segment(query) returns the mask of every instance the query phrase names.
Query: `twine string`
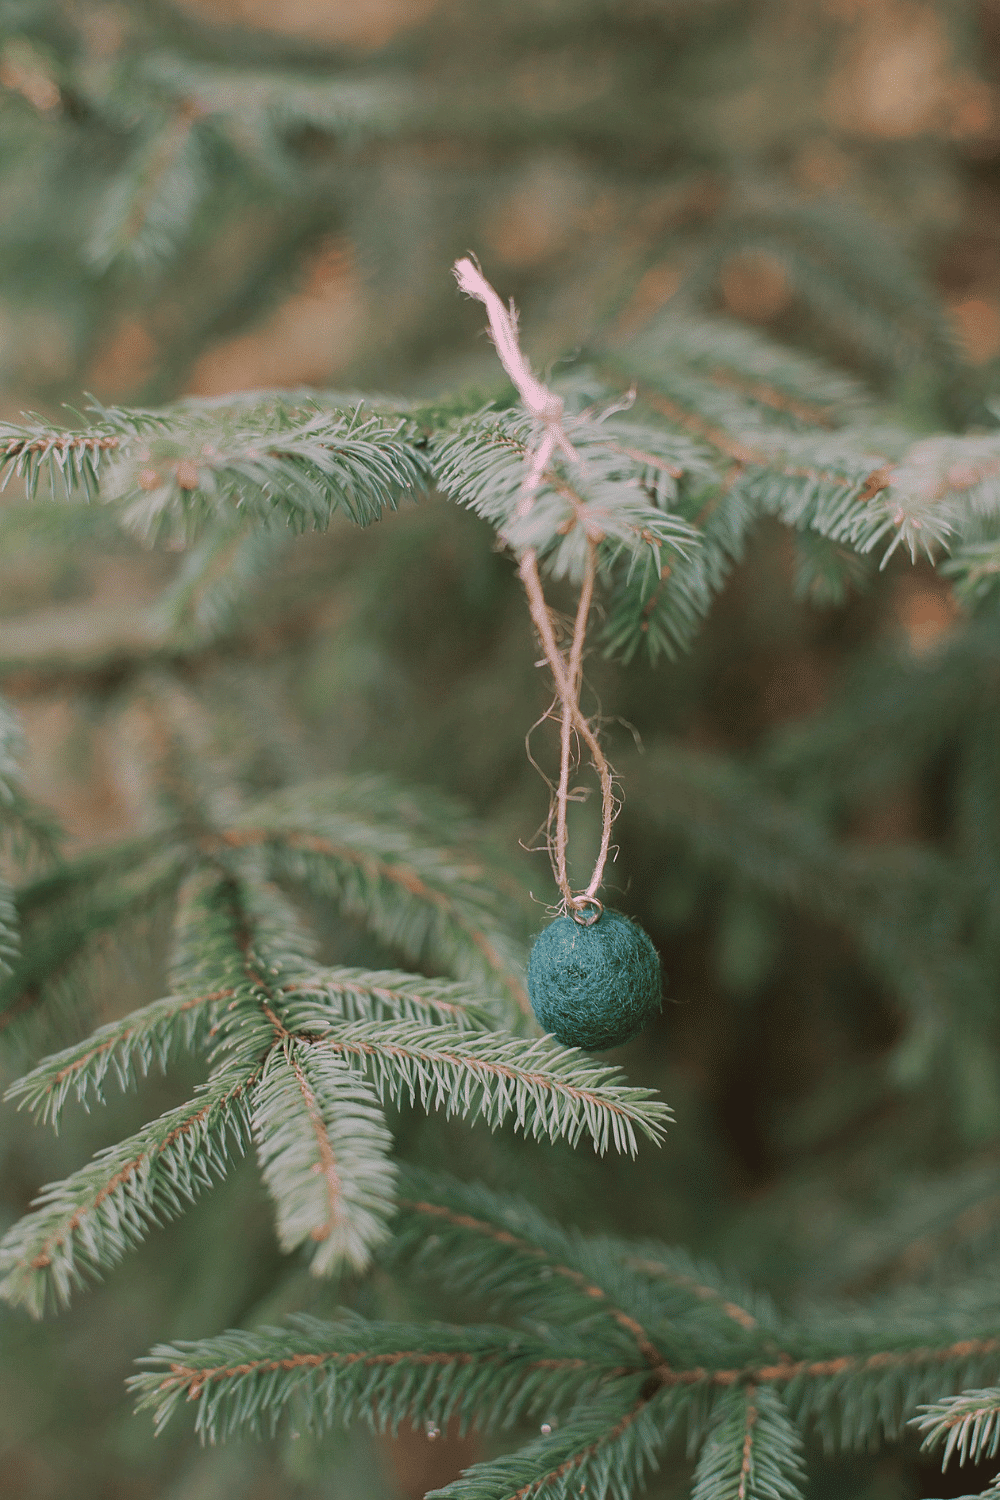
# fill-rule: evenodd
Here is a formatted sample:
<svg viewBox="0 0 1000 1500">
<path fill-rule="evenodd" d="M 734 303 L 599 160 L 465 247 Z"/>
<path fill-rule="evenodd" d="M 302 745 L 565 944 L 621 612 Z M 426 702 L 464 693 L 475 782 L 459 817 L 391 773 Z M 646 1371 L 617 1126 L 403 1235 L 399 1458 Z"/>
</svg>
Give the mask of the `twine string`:
<svg viewBox="0 0 1000 1500">
<path fill-rule="evenodd" d="M 597 540 L 587 527 L 587 555 L 570 646 L 565 655 L 560 650 L 542 586 L 536 549 L 526 548 L 519 561 L 519 572 L 526 594 L 530 613 L 552 675 L 560 711 L 560 772 L 555 794 L 555 835 L 551 809 L 546 825 L 546 841 L 553 872 L 567 912 L 589 925 L 603 910 L 597 898 L 611 844 L 611 832 L 616 809 L 612 773 L 593 726 L 580 707 L 583 655 L 597 569 Z M 504 369 L 539 429 L 538 440 L 530 447 L 514 513 L 519 520 L 530 511 L 535 495 L 557 451 L 573 462 L 579 461 L 563 425 L 563 400 L 535 377 L 520 347 L 516 311 L 511 302 L 509 310 L 470 258 L 458 260 L 453 268 L 460 289 L 486 305 L 491 336 Z M 600 783 L 602 802 L 602 840 L 591 878 L 585 891 L 576 895 L 570 887 L 567 868 L 568 822 L 574 734 L 585 744 Z"/>
<path fill-rule="evenodd" d="M 564 697 L 561 702 L 560 745 L 560 772 L 556 798 L 556 835 L 555 846 L 557 858 L 556 881 L 564 895 L 569 889 L 566 854 L 568 840 L 567 819 L 573 724 L 572 708 L 568 698 Z M 582 672 L 582 655 L 593 590 L 594 576 L 594 548 L 588 543 L 587 568 L 580 593 L 567 665 L 568 688 L 574 702 L 579 703 Z"/>
</svg>

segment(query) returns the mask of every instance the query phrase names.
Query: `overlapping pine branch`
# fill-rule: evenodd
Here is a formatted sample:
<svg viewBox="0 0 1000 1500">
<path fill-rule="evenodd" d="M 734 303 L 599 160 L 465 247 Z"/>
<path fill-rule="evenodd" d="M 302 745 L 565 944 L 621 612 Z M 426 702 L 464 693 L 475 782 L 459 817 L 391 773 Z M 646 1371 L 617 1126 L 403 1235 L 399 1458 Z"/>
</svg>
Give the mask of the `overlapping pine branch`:
<svg viewBox="0 0 1000 1500">
<path fill-rule="evenodd" d="M 869 555 L 883 565 L 898 548 L 935 558 L 954 548 L 956 575 L 976 598 L 986 593 L 996 522 L 997 441 L 994 436 L 921 439 L 886 420 L 857 385 L 825 366 L 740 329 L 679 313 L 664 315 L 638 337 L 557 380 L 576 458 L 555 457 L 527 514 L 514 515 L 533 425 L 523 413 L 493 408 L 456 416 L 447 407 L 412 409 L 376 399 L 369 409 L 340 398 L 295 401 L 286 397 L 183 403 L 159 412 L 99 410 L 86 428 L 58 429 L 39 421 L 1 431 L 0 460 L 32 493 L 105 499 L 126 531 L 185 550 L 162 606 L 168 621 L 218 628 L 276 559 L 284 537 L 305 528 L 326 527 L 337 512 L 364 525 L 406 496 L 417 498 L 432 484 L 486 518 L 516 552 L 532 546 L 554 576 L 579 577 L 590 540 L 597 540 L 611 603 L 605 630 L 607 649 L 627 658 L 644 648 L 654 657 L 686 649 L 759 518 L 773 514 L 800 535 L 801 590 L 827 601 L 862 583 Z"/>
<path fill-rule="evenodd" d="M 195 1100 L 170 1111 L 127 1140 L 100 1153 L 89 1167 L 43 1190 L 34 1209 L 0 1241 L 0 1295 L 40 1316 L 50 1303 L 66 1306 L 74 1289 L 118 1263 L 155 1226 L 177 1216 L 201 1192 L 224 1174 L 232 1149 L 245 1149 L 249 1136 L 245 1099 L 255 1076 L 235 1067 L 222 1067 Z"/>
<path fill-rule="evenodd" d="M 921 1414 L 912 1418 L 910 1424 L 923 1435 L 923 1449 L 942 1448 L 942 1469 L 946 1469 L 952 1457 L 957 1457 L 960 1464 L 984 1462 L 996 1456 L 1000 1442 L 997 1425 L 1000 1408 L 1000 1390 L 994 1388 L 964 1391 L 960 1395 L 946 1397 L 923 1408 Z M 1000 1491 L 1000 1475 L 997 1475 L 989 1486 L 978 1494 L 963 1496 L 959 1500 L 992 1500 Z"/>
<path fill-rule="evenodd" d="M 716 1406 L 714 1424 L 703 1446 L 694 1477 L 692 1500 L 767 1500 L 801 1500 L 803 1471 L 801 1438 L 785 1412 L 781 1399 L 772 1388 L 749 1385 L 726 1392 Z"/>
<path fill-rule="evenodd" d="M 663 1439 L 663 1393 L 645 1394 L 638 1378 L 618 1380 L 610 1390 L 579 1404 L 563 1425 L 513 1454 L 473 1466 L 456 1481 L 431 1495 L 466 1500 L 566 1500 L 592 1490 L 613 1500 L 629 1500 L 651 1470 L 658 1468 L 657 1455 Z M 546 1422 L 542 1432 L 554 1425 Z"/>
<path fill-rule="evenodd" d="M 369 1263 L 371 1250 L 386 1238 L 394 1200 L 394 1170 L 389 1158 L 392 1141 L 372 1088 L 338 1055 L 292 1035 L 268 1053 L 254 1105 L 254 1131 L 262 1173 L 276 1203 L 278 1236 L 282 1249 L 290 1251 L 311 1240 L 315 1246 L 311 1266 L 318 1276 L 344 1265 L 363 1271 Z"/>
<path fill-rule="evenodd" d="M 566 429 L 578 459 L 573 465 L 562 460 L 544 474 L 529 513 L 516 514 L 532 430 L 530 420 L 519 414 L 510 416 L 487 411 L 466 419 L 442 435 L 431 451 L 436 481 L 446 494 L 485 517 L 518 555 L 533 547 L 554 577 L 581 578 L 586 561 L 588 541 L 597 541 L 610 564 L 621 552 L 634 559 L 647 547 L 659 558 L 661 552 L 686 554 L 696 542 L 695 531 L 673 508 L 679 480 L 700 472 L 705 464 L 692 443 L 654 428 L 584 415 L 566 420 Z"/>
<path fill-rule="evenodd" d="M 916 361 L 933 359 L 937 377 L 953 375 L 960 360 L 954 334 L 918 265 L 900 244 L 881 232 L 879 225 L 838 200 L 804 199 L 780 192 L 751 197 L 720 219 L 683 282 L 677 300 L 692 306 L 703 306 L 718 283 L 720 272 L 733 254 L 762 256 L 780 271 L 802 314 L 831 331 L 830 343 L 853 356 L 851 362 L 882 376 L 913 368 Z"/>
<path fill-rule="evenodd" d="M 384 1325 L 346 1314 L 334 1324 L 299 1314 L 282 1327 L 231 1331 L 217 1339 L 155 1349 L 145 1362 L 150 1368 L 131 1380 L 141 1409 L 152 1409 L 159 1430 L 184 1402 L 197 1402 L 195 1425 L 202 1438 L 215 1442 L 244 1430 L 273 1432 L 290 1409 L 314 1428 L 359 1420 L 393 1432 L 403 1420 L 442 1431 L 455 1418 L 463 1429 L 504 1427 L 570 1403 L 601 1379 L 601 1368 L 582 1344 L 563 1339 L 556 1357 L 550 1340 L 537 1334 L 483 1326 Z"/>
<path fill-rule="evenodd" d="M 282 1417 L 322 1427 L 362 1419 L 382 1429 L 409 1422 L 440 1430 L 454 1417 L 463 1429 L 533 1421 L 542 1433 L 507 1457 L 476 1465 L 442 1493 L 464 1500 L 509 1500 L 515 1495 L 560 1500 L 594 1484 L 600 1493 L 632 1497 L 647 1472 L 682 1441 L 699 1454 L 694 1483 L 696 1500 L 743 1500 L 755 1496 L 793 1500 L 803 1492 L 803 1434 L 816 1428 L 831 1451 L 870 1444 L 878 1433 L 896 1437 L 930 1391 L 949 1391 L 969 1373 L 1000 1371 L 1000 1301 L 985 1282 L 947 1308 L 939 1298 L 897 1296 L 861 1311 L 821 1305 L 781 1316 L 760 1299 L 743 1297 L 763 1315 L 759 1319 L 718 1292 L 726 1284 L 712 1267 L 693 1267 L 670 1248 L 569 1235 L 527 1206 L 451 1179 L 403 1168 L 396 1234 L 384 1253 L 399 1272 L 426 1276 L 510 1319 L 507 1326 L 398 1325 L 294 1318 L 286 1325 L 154 1350 L 132 1388 L 162 1426 L 186 1400 L 194 1403 L 196 1428 L 208 1440 L 275 1425 Z M 919 1419 L 933 1439 L 966 1419 L 976 1435 L 965 1440 L 970 1457 L 995 1443 L 997 1395 L 994 1389 L 939 1403 Z M 667 1272 L 668 1300 L 650 1297 L 650 1266 Z"/>
<path fill-rule="evenodd" d="M 100 410 L 87 428 L 58 429 L 38 421 L 0 433 L 0 459 L 33 493 L 44 488 L 52 498 L 78 493 L 107 501 L 125 530 L 185 549 L 160 611 L 168 624 L 218 630 L 275 561 L 289 533 L 327 525 L 336 513 L 367 524 L 406 496 L 417 498 L 432 484 L 486 518 L 516 552 L 532 546 L 554 576 L 579 577 L 590 540 L 597 539 L 610 604 L 604 631 L 608 650 L 627 659 L 643 648 L 654 658 L 686 650 L 759 518 L 775 515 L 799 537 L 800 592 L 827 603 L 864 584 L 869 556 L 883 565 L 901 547 L 912 556 L 954 554 L 950 567 L 970 599 L 988 599 L 997 519 L 997 439 L 992 436 L 921 438 L 887 421 L 860 387 L 832 369 L 739 328 L 680 313 L 665 314 L 643 333 L 553 382 L 566 404 L 576 460 L 554 459 L 528 514 L 514 515 L 533 425 L 522 412 L 491 409 L 455 416 L 447 407 L 406 410 L 377 399 L 369 410 L 340 399 L 298 402 L 282 397 L 183 403 L 159 412 Z"/>
<path fill-rule="evenodd" d="M 566 1139 L 574 1146 L 586 1135 L 600 1154 L 609 1148 L 635 1155 L 640 1134 L 658 1143 L 670 1116 L 665 1106 L 652 1099 L 651 1090 L 626 1086 L 617 1067 L 584 1059 L 576 1048 L 560 1047 L 547 1037 L 528 1039 L 490 1032 L 476 1032 L 410 1022 L 333 1024 L 326 1007 L 289 995 L 284 1012 L 293 1030 L 313 1036 L 318 1046 L 365 1067 L 381 1097 L 397 1103 L 419 1101 L 423 1108 L 485 1121 L 493 1130 L 511 1118 L 516 1128 L 536 1138 Z"/>
<path fill-rule="evenodd" d="M 518 910 L 526 914 L 524 892 L 515 892 L 514 906 L 502 900 L 496 881 L 488 879 L 476 853 L 468 847 L 467 834 L 453 812 L 436 813 L 433 804 L 416 817 L 413 796 L 383 781 L 358 779 L 280 793 L 225 830 L 225 847 L 260 850 L 272 877 L 303 887 L 319 899 L 332 900 L 416 964 L 431 964 L 506 1000 L 510 1022 L 529 1010 L 522 977 L 525 950 L 515 935 Z"/>
<path fill-rule="evenodd" d="M 1000 1449 L 1000 1390 L 992 1389 L 964 1391 L 959 1395 L 947 1397 L 924 1408 L 921 1414 L 911 1419 L 911 1425 L 922 1435 L 924 1449 L 942 1449 L 942 1468 L 946 1468 L 952 1457 L 956 1457 L 959 1464 L 978 1463 L 995 1457 Z"/>
<path fill-rule="evenodd" d="M 503 1018 L 522 1015 L 511 996 L 523 994 L 510 900 L 504 921 L 497 889 L 473 850 L 470 821 L 443 798 L 421 800 L 386 782 L 366 778 L 306 786 L 272 799 L 221 825 L 206 824 L 214 797 L 179 795 L 176 827 L 60 866 L 23 889 L 26 944 L 7 982 L 10 1017 L 43 1001 L 57 974 L 83 960 L 96 935 L 153 903 L 174 905 L 170 993 L 41 1062 L 11 1088 L 10 1097 L 56 1126 L 69 1100 L 100 1101 L 109 1079 L 125 1088 L 184 1049 L 204 1054 L 210 1076 L 201 1094 L 41 1194 L 34 1209 L 0 1243 L 2 1294 L 38 1313 L 137 1245 L 152 1226 L 177 1213 L 225 1169 L 229 1154 L 252 1139 L 275 1205 L 279 1240 L 286 1251 L 308 1245 L 315 1274 L 365 1266 L 388 1235 L 395 1197 L 390 1135 L 380 1103 L 407 1104 L 576 1144 L 586 1135 L 598 1150 L 636 1151 L 639 1136 L 659 1141 L 670 1111 L 647 1090 L 627 1087 L 618 1071 L 544 1038 L 525 1040 L 496 1029 Z M 420 974 L 321 967 L 312 956 L 312 939 L 273 878 L 302 880 L 301 850 L 314 860 L 305 884 L 365 919 L 382 938 L 461 977 L 430 980 Z"/>
<path fill-rule="evenodd" d="M 265 181 L 291 205 L 309 182 L 308 162 L 296 145 L 306 129 L 341 146 L 400 128 L 413 106 L 414 87 L 391 75 L 317 77 L 311 68 L 237 69 L 188 56 L 148 42 L 128 49 L 115 68 L 99 79 L 92 72 L 76 84 L 118 148 L 101 190 L 96 192 L 82 257 L 96 274 L 120 264 L 152 272 L 181 255 L 194 236 L 206 206 L 236 173 L 248 179 L 247 188 Z"/>
<path fill-rule="evenodd" d="M 125 529 L 145 539 L 190 544 L 209 523 L 251 524 L 261 529 L 324 529 L 337 511 L 362 525 L 372 521 L 406 494 L 414 498 L 427 486 L 427 463 L 401 418 L 364 411 L 359 402 L 342 409 L 321 407 L 313 399 L 298 406 L 279 399 L 263 407 L 187 402 L 160 414 L 100 408 L 88 430 L 51 427 L 39 421 L 19 427 L 6 423 L 0 430 L 0 469 L 23 482 L 29 495 L 47 491 L 49 498 L 102 499 L 113 505 Z"/>
<path fill-rule="evenodd" d="M 320 997 L 345 1020 L 368 1021 L 401 1021 L 427 1024 L 438 1023 L 460 1030 L 493 1030 L 502 1020 L 502 1004 L 498 997 L 484 993 L 483 987 L 466 982 L 431 980 L 406 972 L 382 971 L 377 974 L 350 968 L 316 968 L 297 986 L 298 994 L 304 997 Z"/>
<path fill-rule="evenodd" d="M 172 900 L 187 863 L 184 849 L 165 838 L 155 846 L 148 842 L 81 858 L 16 890 L 15 901 L 21 933 L 20 950 L 7 976 L 0 980 L 0 1033 L 49 1036 L 60 1017 L 76 1016 L 85 1005 L 88 971 L 107 942 L 124 942 Z"/>
<path fill-rule="evenodd" d="M 55 1126 L 70 1100 L 99 1101 L 109 1079 L 126 1088 L 185 1049 L 203 1055 L 208 1080 L 193 1098 L 50 1188 L 0 1245 L 3 1296 L 38 1313 L 114 1263 L 224 1172 L 232 1152 L 254 1144 L 284 1250 L 306 1252 L 316 1274 L 364 1270 L 376 1255 L 397 1273 L 445 1276 L 449 1290 L 485 1299 L 509 1328 L 307 1322 L 157 1350 L 136 1389 L 161 1423 L 190 1400 L 203 1437 L 270 1428 L 287 1413 L 319 1426 L 364 1416 L 375 1426 L 538 1423 L 541 1435 L 512 1455 L 477 1465 L 444 1493 L 466 1500 L 568 1500 L 583 1490 L 627 1500 L 683 1429 L 698 1459 L 695 1500 L 796 1500 L 802 1489 L 801 1435 L 812 1428 L 833 1449 L 900 1435 L 919 1403 L 932 1401 L 924 1429 L 969 1454 L 997 1440 L 987 1383 L 1000 1377 L 1000 1302 L 985 1284 L 951 1303 L 891 1298 L 862 1311 L 822 1306 L 789 1315 L 668 1248 L 567 1234 L 522 1204 L 394 1165 L 384 1107 L 418 1107 L 544 1138 L 634 1153 L 641 1138 L 659 1141 L 670 1111 L 611 1067 L 527 1032 L 523 963 L 530 910 L 483 858 L 470 827 L 450 806 L 371 778 L 342 778 L 244 802 L 231 787 L 175 796 L 153 837 L 58 865 L 17 892 L 21 953 L 0 895 L 0 1024 L 48 1009 L 84 968 L 98 935 L 168 906 L 174 915 L 168 994 L 38 1063 L 11 1096 Z M 516 554 L 532 549 L 553 577 L 578 582 L 595 546 L 609 653 L 675 654 L 687 647 L 759 520 L 775 516 L 795 533 L 799 592 L 836 600 L 899 550 L 949 564 L 969 598 L 992 600 L 1000 452 L 995 435 L 930 439 L 901 429 L 859 387 L 822 364 L 720 323 L 669 313 L 634 341 L 603 350 L 558 381 L 567 442 L 553 449 L 528 509 L 519 503 L 539 427 L 521 409 L 280 397 L 181 403 L 160 412 L 99 411 L 72 430 L 34 419 L 0 431 L 0 464 L 36 504 L 100 503 L 125 532 L 182 553 L 160 605 L 171 625 L 212 633 L 277 563 L 286 537 L 343 516 L 361 525 L 434 488 L 483 517 Z M 1000 919 L 957 878 L 951 858 L 921 850 L 861 858 L 786 794 L 780 750 L 755 770 L 670 751 L 648 757 L 637 778 L 658 833 L 681 845 L 693 868 L 844 928 L 867 963 L 907 1001 L 914 1022 L 897 1073 L 924 1077 L 956 1041 L 955 1014 L 986 1018 L 993 994 L 967 947 L 970 930 Z M 220 126 L 181 110 L 148 143 L 104 256 L 123 250 L 122 225 L 154 251 L 191 218 L 206 145 Z M 356 920 L 421 973 L 321 966 L 291 896 L 304 892 Z M 966 758 L 980 788 L 995 771 L 985 730 Z M 817 757 L 850 755 L 832 725 Z M 7 740 L 0 738 L 0 800 L 7 797 Z M 940 1404 L 965 1385 L 980 1406 Z M 930 668 L 924 696 L 944 691 Z"/>
<path fill-rule="evenodd" d="M 616 1359 L 633 1358 L 637 1350 L 648 1365 L 662 1363 L 661 1342 L 672 1347 L 684 1312 L 690 1312 L 695 1298 L 688 1296 L 681 1310 L 672 1302 L 667 1310 L 642 1279 L 625 1271 L 618 1249 L 600 1240 L 565 1233 L 527 1203 L 437 1174 L 421 1173 L 410 1167 L 402 1169 L 399 1214 L 395 1222 L 391 1261 L 413 1274 L 436 1278 L 444 1256 L 455 1288 L 527 1319 L 551 1321 L 556 1327 L 584 1323 L 591 1339 L 604 1344 Z"/>
<path fill-rule="evenodd" d="M 11 1086 L 8 1098 L 33 1111 L 37 1120 L 57 1127 L 65 1104 L 73 1097 L 85 1104 L 89 1099 L 102 1100 L 104 1082 L 110 1075 L 123 1091 L 156 1068 L 165 1071 L 170 1057 L 180 1050 L 195 1050 L 204 1045 L 221 1009 L 235 992 L 225 987 L 199 996 L 168 996 L 101 1027 L 79 1043 L 50 1056 Z"/>
</svg>

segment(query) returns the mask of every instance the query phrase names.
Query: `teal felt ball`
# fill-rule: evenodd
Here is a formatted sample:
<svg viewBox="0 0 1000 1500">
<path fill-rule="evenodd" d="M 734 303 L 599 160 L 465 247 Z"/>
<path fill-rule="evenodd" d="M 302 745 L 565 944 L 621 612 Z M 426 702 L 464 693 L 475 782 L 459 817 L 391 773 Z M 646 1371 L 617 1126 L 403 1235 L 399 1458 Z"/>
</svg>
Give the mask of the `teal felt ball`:
<svg viewBox="0 0 1000 1500">
<path fill-rule="evenodd" d="M 540 1025 L 564 1044 L 598 1052 L 621 1044 L 635 1037 L 662 1007 L 662 979 L 659 955 L 642 927 L 618 911 L 606 909 L 586 926 L 569 916 L 557 917 L 536 939 L 529 957 L 527 978 L 530 1001 Z"/>
</svg>

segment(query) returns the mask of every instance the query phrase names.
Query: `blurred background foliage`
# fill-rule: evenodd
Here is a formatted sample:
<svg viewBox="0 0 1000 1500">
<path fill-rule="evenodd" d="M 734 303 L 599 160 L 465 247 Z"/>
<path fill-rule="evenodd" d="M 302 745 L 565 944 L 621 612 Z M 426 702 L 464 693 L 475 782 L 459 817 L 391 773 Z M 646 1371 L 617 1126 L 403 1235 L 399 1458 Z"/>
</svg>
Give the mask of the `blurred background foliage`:
<svg viewBox="0 0 1000 1500">
<path fill-rule="evenodd" d="M 503 294 L 515 296 L 537 368 L 609 327 L 631 333 L 673 298 L 723 312 L 848 367 L 918 430 L 992 425 L 1000 346 L 1000 5 L 986 0 L 194 0 L 184 3 L 0 0 L 0 418 L 96 399 L 138 405 L 253 388 L 316 386 L 410 394 L 499 389 L 479 310 L 457 296 L 447 267 L 471 247 Z M 397 1122 L 405 1155 L 529 1195 L 567 1222 L 685 1243 L 781 1294 L 865 1292 L 993 1260 L 1000 1205 L 1000 632 L 991 617 L 970 624 L 932 567 L 896 558 L 881 575 L 858 563 L 855 588 L 777 526 L 759 531 L 691 655 L 673 663 L 589 664 L 625 795 L 612 887 L 662 950 L 671 999 L 658 1026 L 622 1053 L 630 1077 L 661 1089 L 679 1117 L 665 1147 L 630 1163 L 518 1142 L 415 1116 Z M 144 615 L 172 564 L 81 515 L 79 527 L 5 529 L 0 569 L 0 675 L 26 729 L 26 785 L 63 820 L 73 849 L 127 835 L 151 797 L 149 695 L 164 676 L 212 710 L 213 734 L 247 786 L 263 790 L 323 771 L 376 769 L 460 795 L 512 852 L 542 821 L 544 788 L 525 758 L 524 734 L 545 704 L 517 579 L 483 523 L 435 498 L 360 532 L 344 523 L 298 540 L 254 604 L 208 643 L 167 645 Z M 132 1416 L 121 1382 L 148 1346 L 335 1300 L 279 1254 L 254 1170 L 235 1175 L 62 1318 L 40 1327 L 0 1310 L 0 1495 L 25 1500 L 300 1500 L 418 1497 L 484 1451 L 474 1439 L 351 1436 L 199 1451 L 181 1423 L 153 1443 L 149 1422 Z M 183 1076 L 73 1122 L 55 1142 L 6 1107 L 0 1120 L 3 1228 L 50 1179 L 182 1096 Z M 868 1460 L 812 1463 L 813 1496 L 899 1500 L 979 1488 L 971 1474 L 942 1479 L 913 1445 Z M 98 1020 L 156 994 L 163 939 L 152 923 L 125 952 L 109 951 L 92 993 Z M 376 1315 L 448 1314 L 380 1274 L 339 1294 Z M 339 963 L 386 958 L 347 923 L 327 933 Z M 587 868 L 597 809 L 575 807 L 574 850 Z M 683 1494 L 687 1471 L 660 1476 L 658 1495 Z M 531 874 L 541 903 L 551 896 L 543 857 Z M 26 1060 L 15 1051 L 2 1064 L 8 1082 Z"/>
</svg>

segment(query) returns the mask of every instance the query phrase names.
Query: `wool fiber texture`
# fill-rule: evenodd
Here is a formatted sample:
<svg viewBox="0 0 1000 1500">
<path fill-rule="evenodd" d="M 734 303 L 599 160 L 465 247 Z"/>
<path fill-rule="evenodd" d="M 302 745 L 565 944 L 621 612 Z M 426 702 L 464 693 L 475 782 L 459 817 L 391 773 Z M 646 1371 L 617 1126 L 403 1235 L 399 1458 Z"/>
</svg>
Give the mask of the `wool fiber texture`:
<svg viewBox="0 0 1000 1500">
<path fill-rule="evenodd" d="M 527 980 L 530 999 L 538 1022 L 561 1043 L 599 1052 L 622 1044 L 637 1035 L 662 1008 L 662 979 L 659 955 L 642 927 L 618 911 L 606 909 L 594 924 L 585 927 L 568 916 L 557 918 L 536 939 L 529 957 Z"/>
</svg>

